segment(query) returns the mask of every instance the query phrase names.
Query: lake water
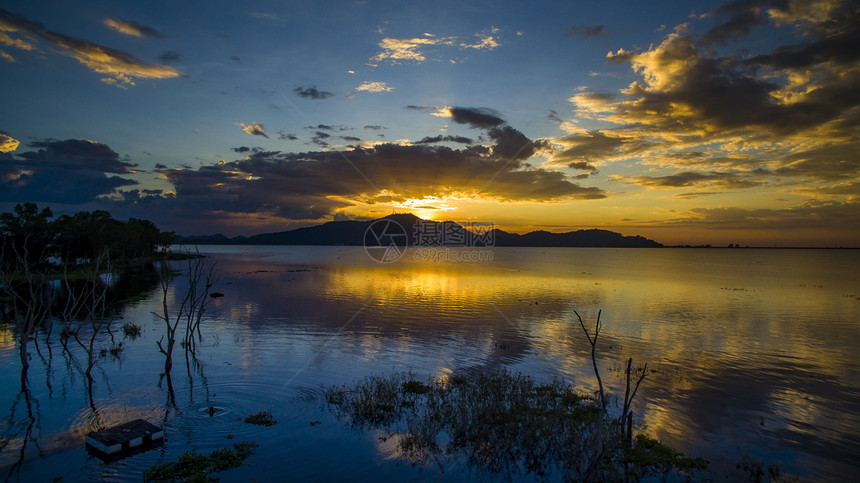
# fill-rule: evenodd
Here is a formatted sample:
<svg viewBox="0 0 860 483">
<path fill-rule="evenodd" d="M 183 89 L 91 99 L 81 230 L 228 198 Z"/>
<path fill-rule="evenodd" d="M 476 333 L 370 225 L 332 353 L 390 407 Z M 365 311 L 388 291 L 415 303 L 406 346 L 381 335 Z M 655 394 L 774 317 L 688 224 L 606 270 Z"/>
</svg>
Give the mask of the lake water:
<svg viewBox="0 0 860 483">
<path fill-rule="evenodd" d="M 558 375 L 587 393 L 597 389 L 589 358 L 590 348 L 574 315 L 575 310 L 590 324 L 602 310 L 598 358 L 604 380 L 612 393 L 623 395 L 621 367 L 628 356 L 651 369 L 634 402 L 636 424 L 646 424 L 648 433 L 692 456 L 705 456 L 718 476 L 731 471 L 745 453 L 803 479 L 860 481 L 860 250 L 495 248 L 467 262 L 463 249 L 444 252 L 448 260 L 432 259 L 413 248 L 395 263 L 377 263 L 360 247 L 200 247 L 215 260 L 221 277 L 214 290 L 224 293 L 206 311 L 198 369 L 187 370 L 180 346 L 173 374 L 177 404 L 166 405 L 166 384 L 159 384 L 164 361 L 156 345 L 165 327 L 151 312 L 161 309 L 161 290 L 151 290 L 139 302 L 126 306 L 112 328 L 131 321 L 143 327 L 143 336 L 125 342 L 120 359 L 106 357 L 96 365 L 92 409 L 82 373 L 86 358 L 80 350 L 62 351 L 57 334 L 31 345 L 27 398 L 20 390 L 21 367 L 14 334 L 4 325 L 0 331 L 0 431 L 0 476 L 27 481 L 101 479 L 139 481 L 143 470 L 191 450 L 206 452 L 244 440 L 261 444 L 241 468 L 218 474 L 224 481 L 302 479 L 398 480 L 467 479 L 488 476 L 456 461 L 419 469 L 399 460 L 390 440 L 348 428 L 321 405 L 321 385 L 346 384 L 366 376 L 409 370 L 421 376 L 506 368 L 548 380 Z M 162 447 L 109 464 L 86 454 L 82 436 L 98 425 L 120 423 L 138 416 L 165 426 L 168 438 Z M 259 411 L 270 411 L 280 423 L 268 428 L 244 424 L 240 418 Z M 172 306 L 185 281 L 178 279 L 168 295 Z"/>
</svg>

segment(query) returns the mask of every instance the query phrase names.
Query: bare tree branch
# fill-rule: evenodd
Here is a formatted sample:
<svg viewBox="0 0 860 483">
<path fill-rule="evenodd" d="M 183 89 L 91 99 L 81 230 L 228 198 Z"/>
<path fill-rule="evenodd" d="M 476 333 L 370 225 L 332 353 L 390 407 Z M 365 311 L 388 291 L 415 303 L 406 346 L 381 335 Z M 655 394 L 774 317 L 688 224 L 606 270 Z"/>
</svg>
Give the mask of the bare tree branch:
<svg viewBox="0 0 860 483">
<path fill-rule="evenodd" d="M 595 326 L 593 339 L 590 335 L 585 325 L 581 316 L 575 310 L 574 312 L 578 319 L 579 323 L 587 338 L 591 346 L 591 358 L 595 375 L 597 379 L 599 387 L 599 392 L 601 407 L 605 412 L 607 403 L 604 388 L 597 364 L 596 359 L 596 345 L 601 326 L 600 318 L 601 316 L 602 310 L 598 312 L 597 320 Z"/>
</svg>

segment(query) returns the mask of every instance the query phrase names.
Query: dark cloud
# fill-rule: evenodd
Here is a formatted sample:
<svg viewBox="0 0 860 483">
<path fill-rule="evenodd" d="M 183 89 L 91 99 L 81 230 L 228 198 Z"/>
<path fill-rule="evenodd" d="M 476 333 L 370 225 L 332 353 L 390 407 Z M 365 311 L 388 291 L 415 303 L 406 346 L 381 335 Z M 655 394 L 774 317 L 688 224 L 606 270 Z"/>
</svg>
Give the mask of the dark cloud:
<svg viewBox="0 0 860 483">
<path fill-rule="evenodd" d="M 564 120 L 559 117 L 558 112 L 552 109 L 548 109 L 547 119 L 548 119 L 556 123 L 560 124 L 564 122 Z"/>
<path fill-rule="evenodd" d="M 737 0 L 720 6 L 713 11 L 702 16 L 706 18 L 727 17 L 725 21 L 711 28 L 700 38 L 700 45 L 723 45 L 730 40 L 745 37 L 751 32 L 753 28 L 765 24 L 767 20 L 765 8 L 788 4 L 787 0 L 767 1 Z"/>
<path fill-rule="evenodd" d="M 262 148 L 258 147 L 253 147 L 253 148 L 245 146 L 242 146 L 238 147 L 232 148 L 232 151 L 241 154 L 250 152 L 255 153 L 262 152 L 263 150 Z M 161 167 L 164 168 L 164 166 Z"/>
<path fill-rule="evenodd" d="M 29 146 L 39 150 L 20 153 L 19 157 L 27 162 L 40 163 L 48 163 L 56 168 L 83 169 L 102 172 L 121 174 L 134 173 L 133 168 L 137 165 L 124 160 L 107 145 L 93 141 L 81 139 L 55 140 L 33 141 Z"/>
<path fill-rule="evenodd" d="M 452 142 L 464 144 L 473 144 L 473 139 L 461 136 L 441 135 L 430 137 L 425 137 L 420 140 L 415 142 L 414 144 L 429 144 L 443 142 Z"/>
<path fill-rule="evenodd" d="M 559 165 L 575 163 L 581 161 L 591 162 L 632 155 L 646 150 L 652 146 L 649 142 L 635 137 L 623 137 L 609 131 L 612 135 L 608 135 L 601 131 L 589 131 L 570 135 L 553 141 L 566 147 L 563 151 L 553 153 L 552 162 Z"/>
<path fill-rule="evenodd" d="M 860 181 L 854 180 L 830 186 L 818 186 L 804 189 L 801 191 L 807 194 L 831 196 L 849 196 L 852 201 L 860 201 Z"/>
<path fill-rule="evenodd" d="M 572 169 L 580 170 L 584 171 L 588 171 L 593 174 L 597 174 L 598 170 L 595 166 L 586 162 L 581 161 L 579 162 L 573 162 L 568 164 L 568 167 Z"/>
<path fill-rule="evenodd" d="M 784 209 L 747 209 L 735 207 L 714 208 L 710 209 L 696 208 L 689 211 L 675 222 L 695 226 L 703 226 L 733 230 L 743 229 L 760 230 L 776 229 L 783 230 L 810 230 L 845 231 L 851 238 L 856 239 L 856 227 L 860 226 L 860 202 L 843 202 L 809 200 L 799 205 Z"/>
<path fill-rule="evenodd" d="M 686 200 L 691 199 L 719 194 L 719 192 L 686 192 L 684 193 L 680 193 L 675 195 L 676 198 L 682 199 Z"/>
<path fill-rule="evenodd" d="M 361 142 L 361 139 L 357 137 L 353 136 L 341 136 L 341 140 L 342 139 L 349 142 Z"/>
<path fill-rule="evenodd" d="M 622 179 L 631 183 L 654 188 L 673 188 L 703 186 L 722 189 L 737 189 L 750 188 L 763 185 L 763 181 L 738 173 L 716 172 L 704 173 L 687 171 L 664 176 L 647 176 L 621 177 L 617 176 L 613 179 Z"/>
<path fill-rule="evenodd" d="M 320 146 L 325 147 L 329 146 L 329 143 L 324 140 L 331 138 L 331 135 L 325 132 L 321 131 L 316 131 L 314 135 L 311 140 L 311 142 Z"/>
<path fill-rule="evenodd" d="M 492 109 L 487 108 L 450 107 L 448 111 L 453 121 L 460 124 L 467 124 L 475 128 L 483 128 L 487 129 L 495 127 L 505 123 L 498 112 Z"/>
<path fill-rule="evenodd" d="M 278 131 L 278 139 L 283 140 L 298 140 L 298 138 L 295 134 L 289 133 L 282 129 Z"/>
<path fill-rule="evenodd" d="M 0 8 L 0 30 L 22 36 L 27 40 L 15 39 L 19 44 L 25 45 L 30 49 L 35 48 L 28 42 L 38 39 L 48 42 L 62 54 L 73 58 L 93 71 L 105 75 L 102 81 L 119 87 L 126 88 L 135 85 L 134 78 L 160 79 L 178 77 L 182 75 L 179 71 L 166 65 L 145 63 L 129 53 L 82 40 L 48 30 L 41 24 Z"/>
<path fill-rule="evenodd" d="M 307 99 L 318 100 L 324 100 L 335 95 L 331 92 L 318 90 L 315 85 L 306 86 L 299 86 L 295 87 L 293 91 L 300 97 Z"/>
<path fill-rule="evenodd" d="M 837 16 L 829 21 L 808 28 L 803 42 L 791 45 L 780 46 L 765 54 L 752 57 L 745 63 L 756 66 L 764 66 L 775 69 L 798 69 L 813 68 L 830 64 L 841 66 L 854 66 L 860 59 L 860 50 L 856 47 L 860 41 L 860 5 L 853 8 L 847 8 Z"/>
<path fill-rule="evenodd" d="M 692 37 L 673 34 L 656 49 L 634 57 L 634 62 L 647 74 L 651 73 L 652 85 L 636 84 L 630 90 L 631 102 L 619 103 L 614 106 L 627 118 L 647 121 L 662 128 L 677 131 L 690 131 L 690 121 L 722 130 L 759 125 L 784 131 L 791 123 L 786 123 L 786 115 L 798 110 L 775 102 L 772 95 L 779 87 L 776 83 L 755 77 L 737 68 L 737 63 L 729 59 L 717 59 L 705 57 L 698 52 Z M 680 106 L 688 108 L 682 113 L 674 106 Z"/>
<path fill-rule="evenodd" d="M 494 156 L 509 161 L 521 161 L 530 158 L 536 151 L 544 146 L 543 142 L 530 140 L 521 132 L 509 126 L 504 126 L 491 128 L 487 134 L 496 143 L 492 150 Z"/>
<path fill-rule="evenodd" d="M 408 110 L 415 110 L 425 112 L 431 112 L 437 109 L 429 106 L 409 105 L 408 105 L 403 107 Z"/>
<path fill-rule="evenodd" d="M 385 129 L 385 127 L 378 125 L 366 125 L 365 124 L 364 129 L 374 130 L 378 130 Z"/>
<path fill-rule="evenodd" d="M 158 169 L 165 169 L 168 167 L 165 165 L 160 163 L 156 163 L 155 168 Z"/>
<path fill-rule="evenodd" d="M 158 57 L 162 64 L 166 64 L 177 63 L 182 61 L 182 56 L 179 52 L 173 51 L 167 51 L 163 53 Z"/>
<path fill-rule="evenodd" d="M 330 125 L 320 124 L 316 125 L 318 126 L 306 126 L 305 129 L 318 130 L 327 130 L 331 131 L 334 130 L 334 127 Z"/>
<path fill-rule="evenodd" d="M 574 36 L 588 38 L 604 38 L 609 36 L 609 32 L 606 30 L 605 25 L 600 24 L 598 25 L 575 25 L 570 27 L 565 31 L 564 36 L 569 37 Z"/>
<path fill-rule="evenodd" d="M 0 154 L 0 201 L 7 202 L 31 201 L 41 203 L 83 203 L 90 202 L 101 196 L 115 193 L 117 188 L 137 184 L 137 182 L 117 175 L 133 173 L 136 165 L 122 158 L 108 146 L 94 141 L 69 139 L 65 140 L 47 140 L 30 143 L 30 147 L 36 149 L 15 154 Z"/>
<path fill-rule="evenodd" d="M 835 181 L 860 178 L 860 159 L 857 155 L 860 151 L 860 141 L 843 143 L 832 143 L 806 150 L 799 151 L 783 157 L 780 161 L 782 165 L 773 171 L 775 175 L 804 177 L 827 181 Z"/>
</svg>

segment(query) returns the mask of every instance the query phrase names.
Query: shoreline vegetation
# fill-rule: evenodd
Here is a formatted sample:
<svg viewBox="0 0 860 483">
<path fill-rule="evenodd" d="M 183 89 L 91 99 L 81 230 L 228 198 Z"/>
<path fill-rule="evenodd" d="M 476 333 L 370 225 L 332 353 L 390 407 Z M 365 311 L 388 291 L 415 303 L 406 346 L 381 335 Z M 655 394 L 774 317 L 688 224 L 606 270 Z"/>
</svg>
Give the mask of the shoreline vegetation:
<svg viewBox="0 0 860 483">
<path fill-rule="evenodd" d="M 52 220 L 53 214 L 50 208 L 39 209 L 35 203 L 16 204 L 13 212 L 0 213 L 0 246 L 4 267 L 14 262 L 16 258 L 21 258 L 28 264 L 39 268 L 62 267 L 74 267 L 91 265 L 98 257 L 105 257 L 111 261 L 112 267 L 117 268 L 168 257 L 169 248 L 177 239 L 174 232 L 163 232 L 148 220 L 133 218 L 123 221 L 114 219 L 108 212 L 101 210 L 91 212 L 83 211 L 70 215 L 64 215 Z"/>
</svg>

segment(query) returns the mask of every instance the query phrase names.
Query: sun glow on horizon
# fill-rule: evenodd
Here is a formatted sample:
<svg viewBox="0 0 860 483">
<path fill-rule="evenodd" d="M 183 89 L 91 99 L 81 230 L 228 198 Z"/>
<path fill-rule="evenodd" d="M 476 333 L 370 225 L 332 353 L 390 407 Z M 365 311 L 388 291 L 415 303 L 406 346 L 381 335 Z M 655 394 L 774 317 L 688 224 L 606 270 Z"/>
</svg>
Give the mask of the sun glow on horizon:
<svg viewBox="0 0 860 483">
<path fill-rule="evenodd" d="M 456 209 L 449 204 L 449 200 L 438 196 L 426 196 L 420 199 L 413 198 L 405 201 L 396 206 L 396 210 L 404 210 L 413 214 L 421 219 L 430 220 L 435 220 L 442 213 Z"/>
</svg>

